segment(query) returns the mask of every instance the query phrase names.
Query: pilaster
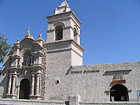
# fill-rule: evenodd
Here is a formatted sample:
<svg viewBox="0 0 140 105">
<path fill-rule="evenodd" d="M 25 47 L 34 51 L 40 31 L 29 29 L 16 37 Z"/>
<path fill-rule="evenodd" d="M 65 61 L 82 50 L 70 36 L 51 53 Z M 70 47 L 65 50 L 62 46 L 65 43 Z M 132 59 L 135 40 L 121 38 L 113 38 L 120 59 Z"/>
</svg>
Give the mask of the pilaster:
<svg viewBox="0 0 140 105">
<path fill-rule="evenodd" d="M 37 74 L 36 77 L 36 96 L 40 96 L 40 89 L 39 91 L 40 87 L 40 80 L 39 82 L 40 78 L 40 74 Z"/>
<path fill-rule="evenodd" d="M 35 79 L 35 75 L 33 73 L 32 77 L 32 81 L 31 92 L 31 96 L 34 96 L 34 91 L 35 87 L 34 89 Z"/>
<path fill-rule="evenodd" d="M 11 93 L 11 85 L 12 79 L 12 75 L 9 75 L 9 81 L 8 90 L 8 94 L 6 95 L 10 95 Z"/>
<path fill-rule="evenodd" d="M 15 73 L 13 74 L 9 74 L 9 81 L 8 92 L 6 96 L 8 98 L 16 98 L 16 93 L 15 92 L 16 88 L 16 84 L 17 74 Z"/>
</svg>

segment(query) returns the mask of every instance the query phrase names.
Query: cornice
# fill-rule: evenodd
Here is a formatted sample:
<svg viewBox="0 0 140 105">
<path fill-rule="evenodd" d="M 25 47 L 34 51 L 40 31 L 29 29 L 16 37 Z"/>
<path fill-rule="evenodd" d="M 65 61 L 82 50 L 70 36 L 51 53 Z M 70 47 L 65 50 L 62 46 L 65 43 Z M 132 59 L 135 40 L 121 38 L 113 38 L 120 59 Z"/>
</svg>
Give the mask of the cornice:
<svg viewBox="0 0 140 105">
<path fill-rule="evenodd" d="M 49 43 L 45 43 L 44 46 L 45 47 L 49 46 L 50 45 L 60 44 L 65 43 L 71 43 L 77 48 L 81 51 L 83 52 L 84 50 L 85 52 L 84 48 L 83 48 L 73 40 L 60 40 L 62 41 L 57 41 Z"/>
<path fill-rule="evenodd" d="M 75 12 L 70 11 L 68 12 L 62 13 L 54 15 L 53 15 L 46 17 L 48 19 L 54 17 L 60 16 L 63 15 L 68 14 L 72 15 L 75 20 L 81 25 L 81 23 L 79 19 L 78 19 L 74 13 Z M 48 21 L 48 23 L 51 22 L 52 22 L 52 21 Z M 71 18 L 69 17 L 65 19 Z M 59 20 L 61 20 L 60 18 Z M 56 21 L 57 21 L 57 20 L 56 19 Z M 53 21 L 53 22 L 54 22 L 55 21 Z"/>
</svg>

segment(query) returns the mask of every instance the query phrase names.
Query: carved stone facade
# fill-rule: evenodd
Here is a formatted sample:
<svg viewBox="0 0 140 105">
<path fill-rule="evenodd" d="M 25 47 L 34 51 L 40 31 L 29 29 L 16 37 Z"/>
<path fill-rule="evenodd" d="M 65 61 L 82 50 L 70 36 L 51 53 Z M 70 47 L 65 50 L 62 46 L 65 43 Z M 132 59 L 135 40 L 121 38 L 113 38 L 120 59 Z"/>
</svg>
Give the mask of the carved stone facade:
<svg viewBox="0 0 140 105">
<path fill-rule="evenodd" d="M 8 72 L 7 77 L 8 75 L 8 90 L 6 96 L 8 98 L 12 98 L 29 99 L 39 99 L 43 98 L 44 94 L 43 90 L 41 90 L 45 87 L 42 85 L 45 85 L 43 81 L 44 80 L 45 72 L 45 64 L 43 60 L 41 60 L 45 58 L 45 55 L 43 51 L 43 45 L 44 41 L 39 37 L 39 39 L 38 40 L 34 40 L 29 31 L 28 31 L 24 39 L 23 39 L 20 43 L 18 38 L 17 42 L 13 47 L 7 56 L 9 56 L 10 66 L 7 68 Z M 30 82 L 29 83 L 27 87 L 26 86 L 23 88 L 28 88 L 30 90 L 28 91 L 29 97 L 24 93 L 25 91 L 26 90 L 21 90 L 22 82 L 25 80 L 25 84 L 23 84 L 23 87 L 26 83 L 26 82 Z"/>
<path fill-rule="evenodd" d="M 89 105 L 97 103 L 103 105 L 102 103 L 107 103 L 113 105 L 113 103 L 121 102 L 126 103 L 135 103 L 135 105 L 139 105 L 140 99 L 140 62 L 119 63 L 113 64 L 107 64 L 91 65 L 83 66 L 83 53 L 84 49 L 80 45 L 80 27 L 81 23 L 72 11 L 66 0 L 64 0 L 61 4 L 55 11 L 54 15 L 47 17 L 48 21 L 47 38 L 47 43 L 42 38 L 41 33 L 36 41 L 33 37 L 28 30 L 23 40 L 19 41 L 19 38 L 12 48 L 9 53 L 5 56 L 2 74 L 0 77 L 0 93 L 2 98 L 7 98 L 4 100 L 0 100 L 0 102 L 9 104 L 11 102 L 15 104 L 21 104 L 26 103 L 29 105 L 35 104 L 46 105 L 54 104 L 63 105 L 67 105 L 68 103 L 71 105 Z M 11 101 L 6 102 L 9 98 L 15 101 L 9 100 Z M 22 101 L 22 99 L 28 99 L 28 101 Z M 93 57 L 94 60 L 94 54 Z"/>
</svg>

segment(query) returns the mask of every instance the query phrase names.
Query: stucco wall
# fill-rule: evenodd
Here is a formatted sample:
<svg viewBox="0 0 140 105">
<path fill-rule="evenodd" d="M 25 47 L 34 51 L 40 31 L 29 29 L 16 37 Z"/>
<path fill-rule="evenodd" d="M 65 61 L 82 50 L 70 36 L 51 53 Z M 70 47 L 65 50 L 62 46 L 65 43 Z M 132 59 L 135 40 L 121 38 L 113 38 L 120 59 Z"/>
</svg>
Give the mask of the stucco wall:
<svg viewBox="0 0 140 105">
<path fill-rule="evenodd" d="M 79 66 L 68 69 L 62 73 L 61 74 L 63 75 L 57 75 L 57 71 L 52 74 L 55 75 L 54 77 L 50 75 L 51 79 L 54 79 L 54 81 L 57 76 L 61 82 L 58 84 L 54 84 L 53 88 L 51 87 L 46 87 L 52 89 L 48 92 L 51 93 L 51 97 L 55 96 L 56 100 L 58 99 L 57 97 L 61 95 L 61 100 L 68 100 L 68 97 L 73 94 L 77 94 L 81 96 L 82 103 L 83 102 L 92 102 L 96 103 L 103 102 L 109 102 L 110 100 L 110 95 L 105 93 L 107 92 L 105 91 L 110 91 L 110 89 L 113 85 L 111 83 L 115 75 L 119 73 L 120 74 L 124 77 L 122 78 L 127 82 L 121 84 L 128 88 L 129 100 L 130 102 L 139 101 L 139 99 L 137 96 L 137 90 L 139 90 L 140 80 L 139 81 L 140 75 L 140 71 L 139 73 L 140 67 L 140 62 L 128 62 L 130 63 L 125 63 L 107 64 L 94 65 L 84 66 Z M 56 93 L 59 93 L 59 95 L 54 94 Z M 57 70 L 61 72 L 63 72 L 61 70 Z M 64 90 L 62 91 L 58 90 L 60 89 Z"/>
</svg>

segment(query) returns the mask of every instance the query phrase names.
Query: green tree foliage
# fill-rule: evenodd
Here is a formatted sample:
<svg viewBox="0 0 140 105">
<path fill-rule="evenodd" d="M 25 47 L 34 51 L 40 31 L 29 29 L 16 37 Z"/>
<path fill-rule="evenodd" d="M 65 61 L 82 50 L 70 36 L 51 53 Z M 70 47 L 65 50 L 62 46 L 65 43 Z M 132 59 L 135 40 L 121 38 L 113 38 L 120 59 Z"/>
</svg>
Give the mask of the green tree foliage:
<svg viewBox="0 0 140 105">
<path fill-rule="evenodd" d="M 8 45 L 6 41 L 9 40 L 5 38 L 4 39 L 5 35 L 1 35 L 0 33 L 0 63 L 4 62 L 3 61 L 4 56 L 5 56 L 11 47 L 11 45 Z"/>
</svg>

